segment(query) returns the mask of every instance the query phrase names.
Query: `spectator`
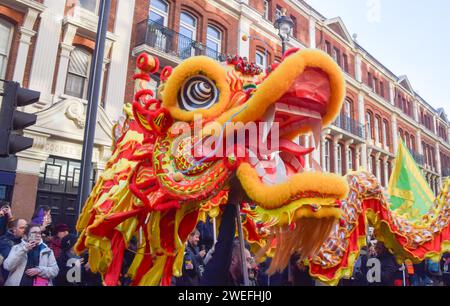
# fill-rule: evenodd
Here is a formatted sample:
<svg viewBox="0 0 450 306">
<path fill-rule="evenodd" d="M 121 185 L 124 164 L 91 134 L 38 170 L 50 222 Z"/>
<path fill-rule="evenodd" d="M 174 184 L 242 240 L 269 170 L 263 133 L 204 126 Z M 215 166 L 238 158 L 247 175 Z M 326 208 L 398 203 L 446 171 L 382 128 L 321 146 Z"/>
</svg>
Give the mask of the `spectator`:
<svg viewBox="0 0 450 306">
<path fill-rule="evenodd" d="M 73 248 L 77 240 L 77 235 L 69 234 L 61 239 L 60 248 L 61 253 L 57 261 L 59 268 L 60 272 L 55 280 L 55 285 L 60 286 L 79 286 L 82 284 L 83 272 L 83 267 L 84 261 L 82 257 L 78 256 L 75 252 Z M 74 265 L 80 268 L 78 273 L 79 279 L 76 278 L 77 273 L 69 274 L 69 270 L 73 269 Z"/>
<path fill-rule="evenodd" d="M 291 275 L 292 281 L 292 285 L 295 286 L 314 286 L 314 281 L 309 274 L 309 267 L 304 264 L 304 262 L 300 261 L 298 255 L 295 255 L 291 257 L 290 268 L 292 276 Z"/>
<path fill-rule="evenodd" d="M 52 286 L 52 280 L 58 275 L 59 269 L 52 250 L 43 243 L 41 233 L 41 228 L 39 225 L 31 224 L 26 227 L 22 242 L 14 246 L 13 247 L 8 257 L 4 260 L 3 267 L 10 272 L 4 286 Z"/>
<path fill-rule="evenodd" d="M 0 285 L 3 285 L 4 281 L 8 278 L 8 272 L 3 269 L 3 262 L 8 256 L 13 246 L 21 243 L 21 240 L 24 234 L 27 223 L 24 219 L 18 219 L 12 222 L 11 229 L 4 235 L 0 237 Z"/>
<path fill-rule="evenodd" d="M 200 238 L 199 245 L 203 245 L 207 253 L 213 246 L 214 242 L 214 235 L 213 222 L 211 222 L 211 218 L 207 215 L 206 222 L 199 222 L 196 227 L 200 234 Z"/>
<path fill-rule="evenodd" d="M 396 277 L 399 273 L 399 269 L 400 267 L 397 263 L 395 258 L 386 248 L 382 242 L 378 241 L 375 247 L 376 257 L 380 260 L 381 276 L 381 282 L 375 285 L 388 286 L 394 286 Z"/>
<path fill-rule="evenodd" d="M 442 258 L 441 260 L 442 268 L 441 266 L 443 277 L 442 275 L 443 280 L 443 284 L 446 286 L 450 286 L 450 253 L 445 253 Z"/>
<path fill-rule="evenodd" d="M 426 275 L 430 278 L 433 286 L 441 286 L 442 284 L 442 277 L 443 275 L 441 270 L 441 266 L 439 261 L 435 262 L 430 259 L 426 259 L 425 262 L 426 271 Z"/>
<path fill-rule="evenodd" d="M 199 285 L 208 286 L 238 286 L 244 284 L 243 276 L 241 255 L 239 242 L 234 240 L 236 228 L 236 206 L 233 204 L 227 204 L 223 213 L 218 237 L 213 256 L 206 266 L 204 275 Z M 251 255 L 247 248 L 245 250 L 245 259 L 248 269 L 252 269 L 252 262 Z M 237 201 L 236 196 L 240 193 L 235 191 L 230 193 L 228 203 L 234 203 Z"/>
<path fill-rule="evenodd" d="M 59 225 L 55 226 L 54 235 L 51 239 L 49 245 L 50 249 L 54 252 L 55 258 L 58 259 L 60 255 L 61 251 L 61 245 L 62 239 L 68 235 L 69 235 L 69 229 L 68 225 L 64 224 L 57 224 Z"/>
<path fill-rule="evenodd" d="M 43 240 L 49 243 L 50 240 L 52 235 L 51 234 L 51 226 L 52 220 L 51 213 L 51 209 L 48 205 L 43 205 L 38 208 L 33 215 L 31 222 L 33 224 L 37 224 L 41 227 L 42 237 Z"/>
<path fill-rule="evenodd" d="M 1 201 L 0 204 L 0 236 L 2 236 L 6 233 L 8 228 L 8 224 L 13 221 L 13 217 L 9 203 Z"/>
<path fill-rule="evenodd" d="M 203 259 L 206 254 L 206 250 L 199 250 L 198 243 L 200 239 L 200 232 L 196 229 L 191 233 L 189 234 L 184 256 L 182 276 L 176 279 L 177 286 L 198 286 L 202 275 L 202 269 L 204 264 Z"/>
<path fill-rule="evenodd" d="M 272 259 L 268 256 L 265 261 L 259 264 L 259 268 L 258 283 L 261 286 L 285 286 L 290 285 L 289 281 L 289 267 L 285 269 L 280 273 L 281 272 L 278 272 L 272 275 L 269 275 L 265 272 L 269 269 Z"/>
</svg>

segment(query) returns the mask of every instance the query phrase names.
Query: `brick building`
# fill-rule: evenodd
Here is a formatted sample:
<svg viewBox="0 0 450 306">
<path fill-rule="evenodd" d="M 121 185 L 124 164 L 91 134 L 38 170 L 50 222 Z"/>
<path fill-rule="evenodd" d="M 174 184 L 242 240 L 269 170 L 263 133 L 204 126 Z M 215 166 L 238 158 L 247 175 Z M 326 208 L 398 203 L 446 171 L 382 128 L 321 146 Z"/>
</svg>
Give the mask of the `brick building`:
<svg viewBox="0 0 450 306">
<path fill-rule="evenodd" d="M 16 174 L 0 171 L 0 198 L 11 201 L 15 215 L 29 219 L 37 205 L 48 205 L 52 207 L 55 222 L 64 221 L 73 226 L 78 212 L 76 205 L 86 106 L 87 89 L 90 65 L 95 44 L 98 20 L 99 0 L 0 0 L 0 78 L 19 82 L 24 86 L 42 93 L 39 102 L 25 109 L 29 112 L 36 113 L 38 117 L 37 124 L 25 131 L 25 135 L 34 138 L 34 148 L 18 154 L 18 165 Z M 114 118 L 120 117 L 125 94 L 125 85 L 127 78 L 127 68 L 126 61 L 129 56 L 132 22 L 134 14 L 134 0 L 112 0 L 105 54 L 103 81 L 97 125 L 93 163 L 94 169 L 93 177 L 104 169 L 105 164 L 111 153 L 111 132 Z"/>
<path fill-rule="evenodd" d="M 347 83 L 347 95 L 341 114 L 337 121 L 323 132 L 320 144 L 314 144 L 311 137 L 300 138 L 303 145 L 319 147 L 312 156 L 328 171 L 344 174 L 361 166 L 373 172 L 386 187 L 399 141 L 403 139 L 423 171 L 432 189 L 438 193 L 441 177 L 450 175 L 450 124 L 443 109 L 436 110 L 415 92 L 406 76 L 397 76 L 384 66 L 353 39 L 340 18 L 327 19 L 302 0 L 138 0 L 113 0 L 104 63 L 103 89 L 97 127 L 93 177 L 101 172 L 110 153 L 110 127 L 120 114 L 123 102 L 132 100 L 134 84 L 130 80 L 135 68 L 134 59 L 143 51 L 159 57 L 162 65 L 175 66 L 185 58 L 195 55 L 205 55 L 220 60 L 228 54 L 245 56 L 263 67 L 281 59 L 281 42 L 273 23 L 285 8 L 295 24 L 288 47 L 319 48 L 331 55 L 344 70 Z M 0 5 L 0 76 L 18 81 L 29 88 L 41 91 L 41 102 L 28 110 L 38 113 L 38 124 L 25 133 L 35 139 L 35 147 L 18 155 L 19 163 L 12 200 L 17 215 L 29 217 L 36 204 L 50 204 L 56 216 L 74 216 L 77 210 L 75 203 L 85 108 L 89 64 L 94 44 L 99 0 L 1 0 Z M 157 73 L 153 78 L 155 88 L 159 81 Z M 250 36 L 247 41 L 242 40 L 243 35 Z"/>
</svg>

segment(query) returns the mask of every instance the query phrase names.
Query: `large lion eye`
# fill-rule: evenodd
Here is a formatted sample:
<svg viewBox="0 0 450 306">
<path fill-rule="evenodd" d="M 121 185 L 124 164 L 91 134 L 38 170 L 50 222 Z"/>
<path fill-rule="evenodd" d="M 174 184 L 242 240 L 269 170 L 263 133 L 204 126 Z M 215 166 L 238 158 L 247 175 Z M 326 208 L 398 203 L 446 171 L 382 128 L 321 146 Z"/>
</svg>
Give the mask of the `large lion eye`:
<svg viewBox="0 0 450 306">
<path fill-rule="evenodd" d="M 212 106 L 219 101 L 219 90 L 211 80 L 206 77 L 201 75 L 197 75 L 189 78 L 185 81 L 178 94 L 178 99 L 180 108 L 187 111 L 191 111 L 199 109 L 208 109 Z"/>
</svg>

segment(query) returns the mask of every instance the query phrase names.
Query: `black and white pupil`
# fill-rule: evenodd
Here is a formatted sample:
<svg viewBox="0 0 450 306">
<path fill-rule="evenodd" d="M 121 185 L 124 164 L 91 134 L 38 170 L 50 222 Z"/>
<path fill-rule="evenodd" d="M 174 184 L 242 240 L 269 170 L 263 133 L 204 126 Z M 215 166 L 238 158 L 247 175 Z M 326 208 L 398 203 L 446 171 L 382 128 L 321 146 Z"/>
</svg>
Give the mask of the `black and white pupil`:
<svg viewBox="0 0 450 306">
<path fill-rule="evenodd" d="M 185 110 L 189 111 L 199 109 L 205 109 L 209 108 L 213 105 L 218 102 L 219 95 L 217 87 L 213 84 L 211 80 L 203 76 L 196 76 L 187 80 L 181 88 L 179 93 L 179 97 L 180 107 Z"/>
</svg>

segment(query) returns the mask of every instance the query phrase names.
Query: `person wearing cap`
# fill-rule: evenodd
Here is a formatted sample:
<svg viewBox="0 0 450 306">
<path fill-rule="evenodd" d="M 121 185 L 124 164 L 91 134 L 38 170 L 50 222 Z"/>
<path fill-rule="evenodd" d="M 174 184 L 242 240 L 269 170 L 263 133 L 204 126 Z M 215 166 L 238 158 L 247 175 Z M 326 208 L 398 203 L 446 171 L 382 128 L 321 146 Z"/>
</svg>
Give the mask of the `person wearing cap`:
<svg viewBox="0 0 450 306">
<path fill-rule="evenodd" d="M 69 233 L 69 229 L 68 225 L 64 224 L 59 224 L 55 226 L 54 236 L 51 239 L 49 245 L 50 249 L 52 249 L 57 260 L 60 256 L 61 252 L 61 245 L 62 239 L 68 235 Z"/>
</svg>

